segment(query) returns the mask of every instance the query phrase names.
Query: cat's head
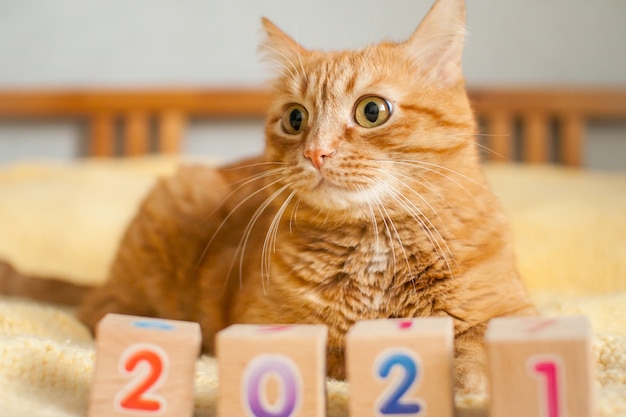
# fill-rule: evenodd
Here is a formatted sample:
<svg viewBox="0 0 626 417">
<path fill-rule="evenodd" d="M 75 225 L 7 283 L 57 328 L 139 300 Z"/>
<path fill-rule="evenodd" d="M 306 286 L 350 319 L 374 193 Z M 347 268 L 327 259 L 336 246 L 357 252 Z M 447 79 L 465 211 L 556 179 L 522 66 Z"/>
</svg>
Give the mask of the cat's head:
<svg viewBox="0 0 626 417">
<path fill-rule="evenodd" d="M 464 171 L 462 166 L 476 164 L 473 136 L 475 131 L 474 119 L 465 92 L 461 64 L 465 27 L 465 0 L 438 0 L 411 37 L 403 43 L 385 42 L 354 51 L 324 52 L 305 49 L 268 20 L 262 20 L 268 38 L 261 47 L 271 62 L 276 63 L 278 76 L 273 86 L 274 98 L 268 114 L 266 129 L 266 156 L 282 174 L 281 184 L 310 206 L 329 212 L 369 213 L 383 202 L 392 200 L 401 204 L 413 204 L 398 196 L 425 195 L 429 193 L 442 194 L 436 184 L 449 174 L 446 170 Z M 393 205 L 384 204 L 391 211 Z"/>
</svg>

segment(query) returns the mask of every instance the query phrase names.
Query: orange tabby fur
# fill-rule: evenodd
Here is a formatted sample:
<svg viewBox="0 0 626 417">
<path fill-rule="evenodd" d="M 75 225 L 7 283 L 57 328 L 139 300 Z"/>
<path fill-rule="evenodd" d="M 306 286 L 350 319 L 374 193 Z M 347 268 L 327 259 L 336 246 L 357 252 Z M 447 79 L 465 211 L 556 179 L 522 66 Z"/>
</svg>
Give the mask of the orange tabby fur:
<svg viewBox="0 0 626 417">
<path fill-rule="evenodd" d="M 535 313 L 515 270 L 508 227 L 495 198 L 487 186 L 480 167 L 474 138 L 476 126 L 464 86 L 461 68 L 465 8 L 463 0 L 438 0 L 412 37 L 404 43 L 382 43 L 357 51 L 324 53 L 303 48 L 265 19 L 267 40 L 263 46 L 270 61 L 279 63 L 273 102 L 267 114 L 265 156 L 218 169 L 185 167 L 175 176 L 161 180 L 144 201 L 121 244 L 106 285 L 92 291 L 80 307 L 79 317 L 92 328 L 105 313 L 114 312 L 192 320 L 201 323 L 205 352 L 213 352 L 214 333 L 232 323 L 322 323 L 329 327 L 328 373 L 335 378 L 344 378 L 343 355 L 344 334 L 357 320 L 396 317 L 449 316 L 455 319 L 457 388 L 479 390 L 484 385 L 482 337 L 488 320 L 497 316 Z M 391 116 L 384 124 L 367 129 L 355 121 L 355 103 L 370 94 L 385 99 L 391 105 Z M 308 123 L 301 133 L 287 134 L 282 117 L 287 105 L 299 103 L 308 112 Z"/>
</svg>

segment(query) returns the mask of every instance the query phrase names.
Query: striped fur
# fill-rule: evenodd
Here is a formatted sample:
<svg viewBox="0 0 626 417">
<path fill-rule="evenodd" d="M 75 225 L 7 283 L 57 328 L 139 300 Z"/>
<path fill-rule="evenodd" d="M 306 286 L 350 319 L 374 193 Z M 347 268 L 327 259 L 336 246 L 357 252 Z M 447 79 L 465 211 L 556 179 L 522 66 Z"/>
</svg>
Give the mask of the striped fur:
<svg viewBox="0 0 626 417">
<path fill-rule="evenodd" d="M 268 61 L 276 64 L 277 78 L 273 84 L 274 100 L 268 111 L 265 156 L 213 171 L 206 168 L 185 168 L 175 177 L 161 181 L 148 197 L 125 235 L 107 285 L 94 291 L 83 304 L 79 316 L 91 326 L 108 311 L 195 320 L 202 324 L 205 351 L 212 352 L 215 332 L 231 323 L 321 323 L 329 326 L 329 374 L 342 379 L 344 333 L 358 320 L 397 317 L 450 316 L 455 319 L 457 387 L 466 390 L 481 389 L 484 381 L 482 335 L 490 317 L 535 312 L 516 273 L 508 226 L 481 172 L 474 138 L 476 127 L 460 68 L 465 7 L 462 0 L 438 0 L 413 36 L 407 42 L 374 44 L 361 50 L 329 53 L 305 49 L 264 19 L 267 41 L 261 46 Z M 355 121 L 355 108 L 360 98 L 372 95 L 385 99 L 391 106 L 391 117 L 378 127 L 364 128 Z M 307 110 L 309 123 L 301 133 L 288 134 L 283 126 L 285 109 L 294 102 Z"/>
</svg>

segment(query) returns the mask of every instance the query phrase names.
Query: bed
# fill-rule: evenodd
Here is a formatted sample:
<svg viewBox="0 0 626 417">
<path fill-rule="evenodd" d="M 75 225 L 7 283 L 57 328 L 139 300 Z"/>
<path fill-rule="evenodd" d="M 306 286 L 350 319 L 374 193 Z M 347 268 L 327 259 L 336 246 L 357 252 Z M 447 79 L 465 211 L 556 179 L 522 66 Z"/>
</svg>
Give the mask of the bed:
<svg viewBox="0 0 626 417">
<path fill-rule="evenodd" d="M 543 315 L 588 314 L 593 326 L 598 416 L 626 416 L 626 206 L 626 173 L 593 171 L 582 167 L 586 125 L 595 120 L 626 120 L 626 91 L 579 89 L 473 89 L 470 94 L 482 129 L 480 138 L 485 150 L 485 169 L 510 218 L 515 236 L 519 270 Z M 23 272 L 96 285 L 104 280 L 118 239 L 142 197 L 159 176 L 170 174 L 190 157 L 179 154 L 189 119 L 226 120 L 261 119 L 269 97 L 264 90 L 188 90 L 164 90 L 0 91 L 0 121 L 67 118 L 86 125 L 82 157 L 70 163 L 54 161 L 20 162 L 0 167 L 0 259 L 6 259 Z M 0 301 L 0 410 L 2 415 L 66 417 L 85 416 L 95 356 L 91 334 L 71 315 L 71 309 L 34 301 L 3 297 Z M 215 359 L 204 356 L 197 361 L 195 403 L 195 416 L 214 416 L 217 385 Z M 347 416 L 348 384 L 328 380 L 328 416 Z M 486 416 L 487 394 L 456 397 L 456 416 Z"/>
</svg>

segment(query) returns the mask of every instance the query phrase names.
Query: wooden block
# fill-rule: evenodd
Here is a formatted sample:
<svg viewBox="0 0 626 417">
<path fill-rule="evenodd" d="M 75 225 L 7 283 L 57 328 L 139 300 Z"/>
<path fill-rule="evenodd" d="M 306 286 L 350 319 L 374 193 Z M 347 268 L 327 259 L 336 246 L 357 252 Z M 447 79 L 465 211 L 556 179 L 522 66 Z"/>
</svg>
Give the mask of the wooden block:
<svg viewBox="0 0 626 417">
<path fill-rule="evenodd" d="M 390 415 L 405 416 L 414 416 L 423 415 L 445 417 L 453 415 L 453 347 L 454 334 L 452 318 L 446 317 L 430 317 L 425 318 L 376 320 L 359 322 L 349 330 L 346 340 L 346 357 L 347 373 L 350 384 L 349 407 L 351 416 L 361 417 Z"/>
<path fill-rule="evenodd" d="M 134 416 L 193 416 L 193 386 L 195 375 L 195 363 L 200 351 L 201 337 L 200 326 L 196 323 L 114 314 L 108 314 L 99 323 L 96 330 L 96 346 L 97 350 L 94 380 L 92 385 L 89 408 L 89 417 Z"/>
<path fill-rule="evenodd" d="M 490 417 L 526 417 L 530 416 L 547 417 L 586 417 L 592 415 L 593 403 L 593 363 L 591 341 L 592 332 L 590 324 L 585 317 L 575 316 L 573 317 L 547 318 L 534 317 L 528 318 L 498 318 L 490 321 L 485 337 L 488 360 L 488 373 L 490 385 Z"/>
<path fill-rule="evenodd" d="M 230 326 L 216 335 L 216 345 L 220 382 L 217 409 L 217 415 L 221 417 L 305 417 L 309 416 L 322 417 L 326 414 L 325 386 L 327 327 L 320 325 L 259 325 L 239 324 Z"/>
</svg>

